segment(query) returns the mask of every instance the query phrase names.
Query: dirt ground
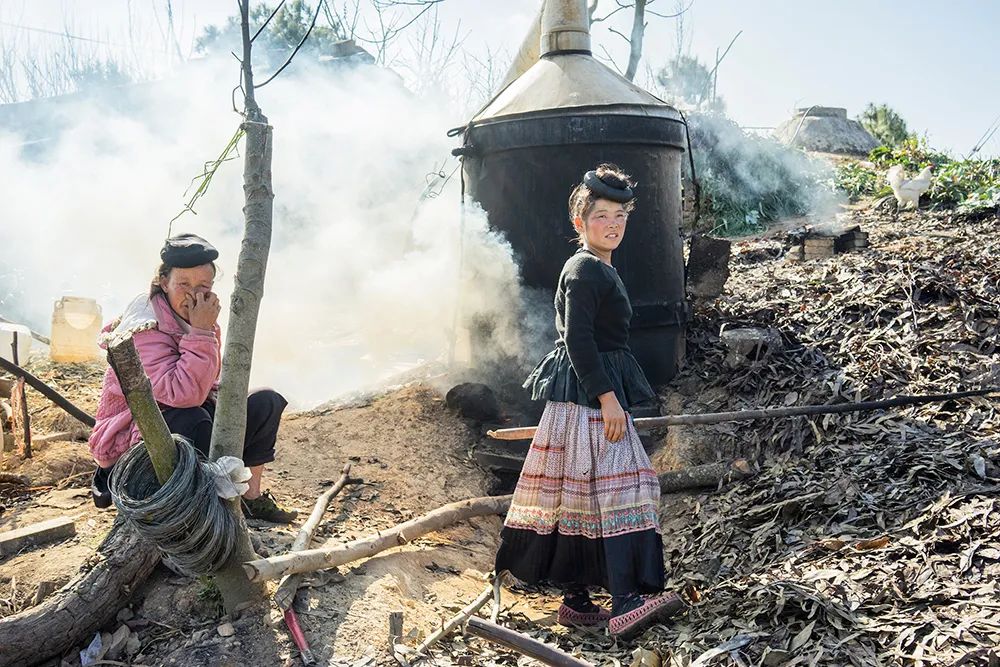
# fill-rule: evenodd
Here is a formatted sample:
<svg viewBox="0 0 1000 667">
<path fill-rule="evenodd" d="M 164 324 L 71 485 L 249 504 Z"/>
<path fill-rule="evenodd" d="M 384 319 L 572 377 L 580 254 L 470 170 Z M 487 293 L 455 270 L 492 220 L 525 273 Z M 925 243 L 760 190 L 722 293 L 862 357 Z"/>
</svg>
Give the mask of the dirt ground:
<svg viewBox="0 0 1000 667">
<path fill-rule="evenodd" d="M 303 521 L 320 493 L 340 476 L 344 463 L 352 463 L 351 476 L 363 482 L 346 488 L 333 503 L 317 539 L 351 540 L 387 528 L 449 502 L 487 494 L 488 476 L 471 461 L 468 449 L 479 433 L 445 406 L 441 393 L 425 385 L 410 385 L 385 394 L 365 405 L 285 415 L 279 435 L 277 460 L 266 473 L 265 483 L 282 503 L 298 510 Z M 463 605 L 486 586 L 485 573 L 491 570 L 500 518 L 477 518 L 342 570 L 324 574 L 301 591 L 295 606 L 314 653 L 325 664 L 352 664 L 370 654 L 377 664 L 385 664 L 388 613 L 402 610 L 407 632 L 419 637 L 434 629 L 452 603 Z M 29 492 L 7 489 L 0 518 L 0 531 L 63 515 L 76 519 L 77 536 L 54 545 L 28 550 L 0 562 L 0 598 L 9 598 L 3 615 L 30 605 L 41 582 L 63 585 L 91 555 L 113 521 L 113 510 L 95 510 L 89 496 L 89 475 L 93 468 L 84 442 L 52 442 L 36 446 L 34 458 L 23 463 L 8 455 L 2 469 L 26 475 L 33 481 Z M 204 582 L 186 579 L 161 568 L 138 592 L 132 606 L 135 627 L 144 647 L 131 664 L 282 664 L 298 654 L 278 615 L 235 620 L 236 636 L 224 640 L 215 630 L 222 622 L 216 592 Z M 297 526 L 277 526 L 251 520 L 251 528 L 264 554 L 282 553 L 292 541 Z M 66 664 L 80 664 L 72 655 L 66 655 Z M 35 426 L 53 424 L 40 418 Z M 39 415 L 49 411 L 38 404 Z"/>
<path fill-rule="evenodd" d="M 890 412 L 672 428 L 649 439 L 650 458 L 660 471 L 743 455 L 761 467 L 757 477 L 715 489 L 664 496 L 661 507 L 669 587 L 685 590 L 691 611 L 631 642 L 615 642 L 606 633 L 565 629 L 555 624 L 556 591 L 506 586 L 500 622 L 603 665 L 628 665 L 636 647 L 655 648 L 665 665 L 994 665 L 1000 634 L 995 599 L 1000 581 L 1000 533 L 995 506 L 1000 473 L 1000 415 L 987 398 Z M 782 258 L 781 232 L 736 242 L 728 293 L 697 310 L 689 326 L 687 366 L 661 393 L 662 413 L 714 412 L 787 404 L 811 404 L 998 384 L 996 270 L 1000 262 L 994 221 L 964 221 L 922 211 L 890 218 L 868 210 L 856 213 L 873 240 L 871 249 L 798 264 Z M 363 484 L 350 486 L 333 502 L 317 537 L 342 541 L 373 533 L 452 501 L 500 491 L 496 479 L 476 466 L 469 452 L 482 438 L 480 427 L 460 418 L 443 403 L 447 378 L 388 389 L 378 396 L 285 416 L 278 436 L 279 457 L 264 479 L 278 499 L 306 514 L 348 461 Z M 315 576 L 297 597 L 296 608 L 320 665 L 395 665 L 387 651 L 388 615 L 402 610 L 407 643 L 413 645 L 483 590 L 497 544 L 499 517 L 472 520 L 361 562 Z M 293 665 L 302 663 L 277 612 L 224 618 L 217 592 L 207 581 L 186 579 L 161 567 L 137 592 L 130 607 L 103 630 L 128 626 L 139 641 L 136 651 L 106 665 Z M 54 442 L 37 446 L 33 460 L 22 462 L 7 454 L 1 468 L 31 477 L 31 488 L 0 485 L 0 531 L 59 515 L 76 518 L 77 536 L 0 560 L 0 618 L 31 606 L 45 581 L 61 586 L 85 563 L 111 524 L 113 512 L 94 510 L 87 491 L 92 465 L 84 443 Z M 733 326 L 776 327 L 788 345 L 770 358 L 733 368 L 719 339 L 720 329 Z M 93 412 L 102 365 L 55 367 L 38 360 L 32 370 Z M 533 662 L 460 635 L 441 643 L 435 665 L 528 665 Z M 30 406 L 36 433 L 71 430 L 73 422 L 31 391 Z M 260 552 L 276 555 L 288 548 L 296 528 L 251 522 Z M 78 666 L 80 645 L 50 665 Z M 226 622 L 233 624 L 232 637 L 218 633 Z"/>
</svg>

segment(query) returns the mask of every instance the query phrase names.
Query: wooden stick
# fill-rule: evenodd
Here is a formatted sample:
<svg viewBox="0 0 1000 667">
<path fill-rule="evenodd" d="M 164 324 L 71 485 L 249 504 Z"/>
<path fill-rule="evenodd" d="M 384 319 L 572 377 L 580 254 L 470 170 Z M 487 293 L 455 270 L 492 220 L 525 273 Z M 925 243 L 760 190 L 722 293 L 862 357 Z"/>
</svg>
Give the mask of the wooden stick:
<svg viewBox="0 0 1000 667">
<path fill-rule="evenodd" d="M 12 413 L 11 419 L 16 451 L 22 460 L 32 458 L 30 418 L 25 393 L 25 378 L 17 378 L 12 389 L 10 398 Z"/>
<path fill-rule="evenodd" d="M 493 597 L 494 589 L 492 583 L 483 590 L 481 594 L 454 616 L 447 621 L 437 630 L 428 636 L 414 651 L 420 657 L 425 657 L 429 648 L 451 633 L 457 628 L 463 625 Z"/>
<path fill-rule="evenodd" d="M 78 420 L 90 427 L 94 426 L 96 422 L 94 418 L 73 404 L 55 390 L 19 366 L 0 357 L 0 368 L 13 375 L 23 377 L 28 385 L 37 390 L 47 398 Z"/>
<path fill-rule="evenodd" d="M 407 651 L 409 648 L 402 644 L 403 630 L 403 623 L 404 619 L 402 611 L 395 611 L 389 613 L 389 635 L 388 640 L 390 653 L 397 663 L 404 667 L 409 667 L 409 663 L 403 655 L 403 651 Z"/>
<path fill-rule="evenodd" d="M 297 533 L 289 552 L 300 552 L 311 546 L 313 535 L 334 496 L 338 494 L 348 482 L 352 464 L 348 463 L 343 468 L 341 478 L 329 489 L 320 495 L 310 516 Z M 274 596 L 274 600 L 280 609 L 285 610 L 291 608 L 297 591 L 301 583 L 302 578 L 301 574 L 292 574 L 284 577 L 279 584 Z"/>
<path fill-rule="evenodd" d="M 574 657 L 556 648 L 517 632 L 477 617 L 471 617 L 468 622 L 466 630 L 470 634 L 511 649 L 549 665 L 557 667 L 593 667 L 590 663 Z"/>
<path fill-rule="evenodd" d="M 176 445 L 160 409 L 153 396 L 151 384 L 145 372 L 131 336 L 112 343 L 108 350 L 108 361 L 116 375 L 151 460 L 157 478 L 161 485 L 169 479 L 176 465 Z"/>
<path fill-rule="evenodd" d="M 285 575 L 327 569 L 372 556 L 387 549 L 403 545 L 426 534 L 473 517 L 507 513 L 512 495 L 492 497 L 480 497 L 448 504 L 419 517 L 377 534 L 347 543 L 338 543 L 314 549 L 244 562 L 243 567 L 247 577 L 254 582 L 280 578 Z"/>
<path fill-rule="evenodd" d="M 65 431 L 48 434 L 41 436 L 33 436 L 32 441 L 35 444 L 52 442 L 57 441 L 86 441 L 89 436 L 89 432 L 81 429 L 70 431 Z"/>
<path fill-rule="evenodd" d="M 726 461 L 707 464 L 662 473 L 658 475 L 662 493 L 669 493 L 696 488 L 707 487 L 714 487 L 724 482 L 746 478 L 754 474 L 754 468 L 744 459 L 737 459 L 733 461 Z"/>
<path fill-rule="evenodd" d="M 501 587 L 502 577 L 494 572 L 492 586 L 493 584 L 493 595 L 494 601 L 490 619 L 492 623 L 497 623 L 500 611 L 501 611 Z"/>
<path fill-rule="evenodd" d="M 983 389 L 951 393 L 914 396 L 900 396 L 885 400 L 827 405 L 794 406 L 788 407 L 700 414 L 686 414 L 647 418 L 637 418 L 632 420 L 637 430 L 645 430 L 674 425 L 703 425 L 734 421 L 743 421 L 809 415 L 836 414 L 939 402 L 1000 393 L 1000 387 L 992 387 Z M 537 427 L 519 427 L 487 431 L 487 435 L 492 438 L 502 440 L 522 440 L 534 438 Z"/>
</svg>

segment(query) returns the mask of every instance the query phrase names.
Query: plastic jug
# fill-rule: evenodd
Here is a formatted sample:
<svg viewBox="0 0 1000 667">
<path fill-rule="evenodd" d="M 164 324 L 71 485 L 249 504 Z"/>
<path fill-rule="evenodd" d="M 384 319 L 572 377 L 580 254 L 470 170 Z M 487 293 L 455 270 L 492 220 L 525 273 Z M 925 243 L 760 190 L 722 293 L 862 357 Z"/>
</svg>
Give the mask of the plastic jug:
<svg viewBox="0 0 1000 667">
<path fill-rule="evenodd" d="M 84 362 L 98 358 L 102 355 L 97 344 L 97 338 L 102 327 L 101 309 L 94 299 L 66 296 L 55 303 L 53 314 L 50 353 L 51 359 L 56 362 Z"/>
<path fill-rule="evenodd" d="M 23 367 L 27 363 L 32 341 L 31 333 L 28 327 L 18 324 L 0 322 L 0 356 L 8 361 L 17 363 Z M 16 337 L 17 359 L 15 361 L 13 347 Z"/>
</svg>

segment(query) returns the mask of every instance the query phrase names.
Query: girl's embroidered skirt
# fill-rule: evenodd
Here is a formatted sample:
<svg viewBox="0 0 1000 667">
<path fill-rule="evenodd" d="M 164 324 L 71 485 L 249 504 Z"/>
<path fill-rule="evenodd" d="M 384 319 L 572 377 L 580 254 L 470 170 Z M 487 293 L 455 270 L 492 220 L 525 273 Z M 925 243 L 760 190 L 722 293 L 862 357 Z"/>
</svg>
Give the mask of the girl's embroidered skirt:
<svg viewBox="0 0 1000 667">
<path fill-rule="evenodd" d="M 614 595 L 660 592 L 664 585 L 664 570 L 659 518 L 659 482 L 630 419 L 625 436 L 615 443 L 606 441 L 601 411 L 571 402 L 547 402 L 539 426 L 524 464 L 502 532 L 502 542 L 496 558 L 496 572 L 507 571 L 527 584 L 545 582 L 560 586 L 601 586 Z"/>
</svg>

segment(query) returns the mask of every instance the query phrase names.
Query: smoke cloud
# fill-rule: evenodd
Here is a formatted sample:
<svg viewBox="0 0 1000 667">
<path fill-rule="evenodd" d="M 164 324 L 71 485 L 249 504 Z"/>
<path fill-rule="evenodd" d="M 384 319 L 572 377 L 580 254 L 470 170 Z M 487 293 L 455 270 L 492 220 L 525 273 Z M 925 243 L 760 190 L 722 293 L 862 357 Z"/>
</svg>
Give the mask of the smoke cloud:
<svg viewBox="0 0 1000 667">
<path fill-rule="evenodd" d="M 473 317 L 491 319 L 496 326 L 495 353 L 525 359 L 534 356 L 517 334 L 523 304 L 516 266 L 506 241 L 489 230 L 482 210 L 460 207 L 456 166 L 445 130 L 466 120 L 448 113 L 446 100 L 413 97 L 390 71 L 369 67 L 333 72 L 298 65 L 294 76 L 283 76 L 258 92 L 258 100 L 274 128 L 274 232 L 256 343 L 252 384 L 275 386 L 303 408 L 448 355 L 458 306 L 460 329 Z M 25 136 L 0 130 L 0 165 L 5 191 L 0 199 L 0 313 L 48 331 L 53 302 L 65 294 L 97 298 L 107 322 L 149 284 L 169 222 L 184 207 L 184 193 L 205 162 L 219 154 L 239 124 L 230 99 L 238 70 L 233 62 L 195 61 L 174 79 L 46 104 L 49 121 L 43 142 L 25 145 Z M 242 234 L 242 158 L 223 164 L 204 199 L 173 224 L 173 233 L 189 231 L 205 236 L 219 248 L 222 273 L 216 284 L 226 312 Z"/>
</svg>

